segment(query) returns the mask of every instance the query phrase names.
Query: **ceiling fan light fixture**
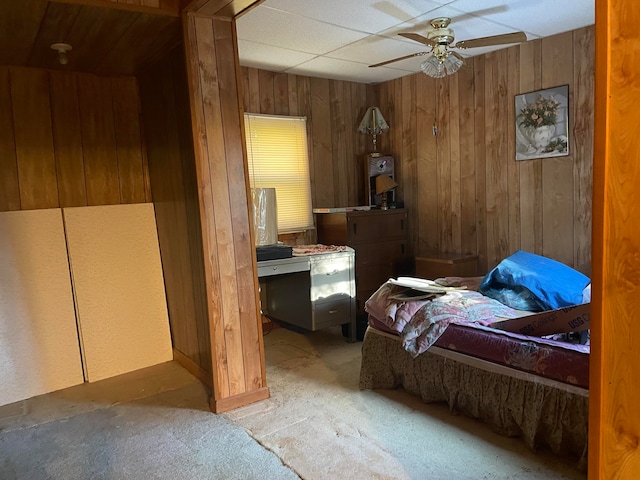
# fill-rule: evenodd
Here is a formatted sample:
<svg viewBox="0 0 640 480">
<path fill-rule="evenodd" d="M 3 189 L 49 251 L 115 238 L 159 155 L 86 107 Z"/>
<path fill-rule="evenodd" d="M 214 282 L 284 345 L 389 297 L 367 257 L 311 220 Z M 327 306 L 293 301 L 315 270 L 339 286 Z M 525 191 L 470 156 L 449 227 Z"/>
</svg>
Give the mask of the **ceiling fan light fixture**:
<svg viewBox="0 0 640 480">
<path fill-rule="evenodd" d="M 454 74 L 461 68 L 463 64 L 463 60 L 454 55 L 450 53 L 444 60 L 444 67 L 448 75 Z"/>
<path fill-rule="evenodd" d="M 457 72 L 463 65 L 463 60 L 450 52 L 438 55 L 437 52 L 429 56 L 420 66 L 421 70 L 427 75 L 434 78 L 442 78 L 447 75 L 451 75 Z"/>
<path fill-rule="evenodd" d="M 445 77 L 447 73 L 445 69 L 444 63 L 439 60 L 435 55 L 431 55 L 423 62 L 420 67 L 423 72 L 427 75 L 434 78 L 440 78 Z"/>
</svg>

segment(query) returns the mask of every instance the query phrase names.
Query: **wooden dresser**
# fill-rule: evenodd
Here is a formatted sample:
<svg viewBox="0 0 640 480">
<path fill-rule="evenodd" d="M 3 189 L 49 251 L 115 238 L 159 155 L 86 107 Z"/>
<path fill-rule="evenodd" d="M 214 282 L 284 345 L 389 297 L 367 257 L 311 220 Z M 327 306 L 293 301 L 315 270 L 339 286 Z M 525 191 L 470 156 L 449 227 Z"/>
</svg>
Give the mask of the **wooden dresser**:
<svg viewBox="0 0 640 480">
<path fill-rule="evenodd" d="M 410 274 L 412 267 L 412 259 L 408 250 L 407 213 L 405 209 L 395 209 L 383 210 L 373 209 L 368 211 L 358 211 L 331 213 L 321 213 L 316 215 L 318 238 L 319 243 L 331 245 L 347 245 L 355 249 L 356 305 L 356 311 L 358 315 L 364 314 L 364 303 L 377 288 L 391 277 Z"/>
<path fill-rule="evenodd" d="M 435 279 L 441 277 L 473 277 L 478 275 L 478 255 L 465 255 L 448 253 L 428 256 L 415 257 L 415 276 L 420 278 L 431 279 Z"/>
</svg>

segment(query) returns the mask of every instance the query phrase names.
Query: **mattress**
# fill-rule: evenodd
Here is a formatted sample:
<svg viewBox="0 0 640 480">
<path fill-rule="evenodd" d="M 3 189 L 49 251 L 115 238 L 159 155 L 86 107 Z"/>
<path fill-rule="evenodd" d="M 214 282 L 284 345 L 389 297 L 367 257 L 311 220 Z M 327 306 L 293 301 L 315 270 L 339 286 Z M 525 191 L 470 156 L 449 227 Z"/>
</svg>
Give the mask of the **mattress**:
<svg viewBox="0 0 640 480">
<path fill-rule="evenodd" d="M 474 324 L 450 324 L 434 345 L 447 350 L 459 352 L 477 358 L 568 384 L 588 389 L 589 385 L 589 346 L 567 343 L 502 331 Z"/>
<path fill-rule="evenodd" d="M 588 390 L 589 384 L 589 346 L 562 342 L 543 338 L 523 335 L 504 331 L 472 323 L 451 323 L 428 351 L 442 355 L 447 351 L 464 355 L 471 358 L 457 357 L 466 363 L 473 363 L 472 358 L 554 381 Z M 395 335 L 374 317 L 369 315 L 369 323 L 377 331 Z M 506 369 L 505 374 L 515 375 Z M 482 365 L 479 361 L 475 365 Z"/>
</svg>

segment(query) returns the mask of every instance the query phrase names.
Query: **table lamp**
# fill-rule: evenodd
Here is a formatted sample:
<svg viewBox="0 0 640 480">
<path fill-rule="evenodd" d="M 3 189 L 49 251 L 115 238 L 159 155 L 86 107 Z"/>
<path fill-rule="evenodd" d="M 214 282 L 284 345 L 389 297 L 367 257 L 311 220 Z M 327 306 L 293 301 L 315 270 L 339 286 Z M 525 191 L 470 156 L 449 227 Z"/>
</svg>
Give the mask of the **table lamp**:
<svg viewBox="0 0 640 480">
<path fill-rule="evenodd" d="M 375 178 L 376 190 L 376 194 L 381 196 L 381 210 L 388 210 L 387 197 L 387 192 L 398 186 L 398 185 L 392 178 L 385 174 L 381 174 Z"/>
</svg>

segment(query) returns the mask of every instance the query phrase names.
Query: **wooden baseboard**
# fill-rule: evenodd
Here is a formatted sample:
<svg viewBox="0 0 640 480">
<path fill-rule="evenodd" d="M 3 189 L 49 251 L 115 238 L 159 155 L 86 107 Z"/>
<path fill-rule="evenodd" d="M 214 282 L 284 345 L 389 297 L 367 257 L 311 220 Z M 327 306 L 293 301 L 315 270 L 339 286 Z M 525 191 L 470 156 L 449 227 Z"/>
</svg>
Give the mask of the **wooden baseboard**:
<svg viewBox="0 0 640 480">
<path fill-rule="evenodd" d="M 253 403 L 263 400 L 268 399 L 270 395 L 268 387 L 263 387 L 261 388 L 230 397 L 219 399 L 210 398 L 210 407 L 213 412 L 217 414 L 222 413 Z"/>
<path fill-rule="evenodd" d="M 188 371 L 211 389 L 213 388 L 212 381 L 212 374 L 204 370 L 192 360 L 181 352 L 173 348 L 173 355 L 175 361 L 176 361 Z"/>
<path fill-rule="evenodd" d="M 270 395 L 268 387 L 262 387 L 251 391 L 229 397 L 220 399 L 210 398 L 210 408 L 215 413 L 221 413 L 269 398 Z M 176 361 L 188 371 L 196 377 L 213 391 L 212 379 L 212 375 L 204 370 L 184 354 L 174 348 L 173 350 L 174 360 Z"/>
</svg>

